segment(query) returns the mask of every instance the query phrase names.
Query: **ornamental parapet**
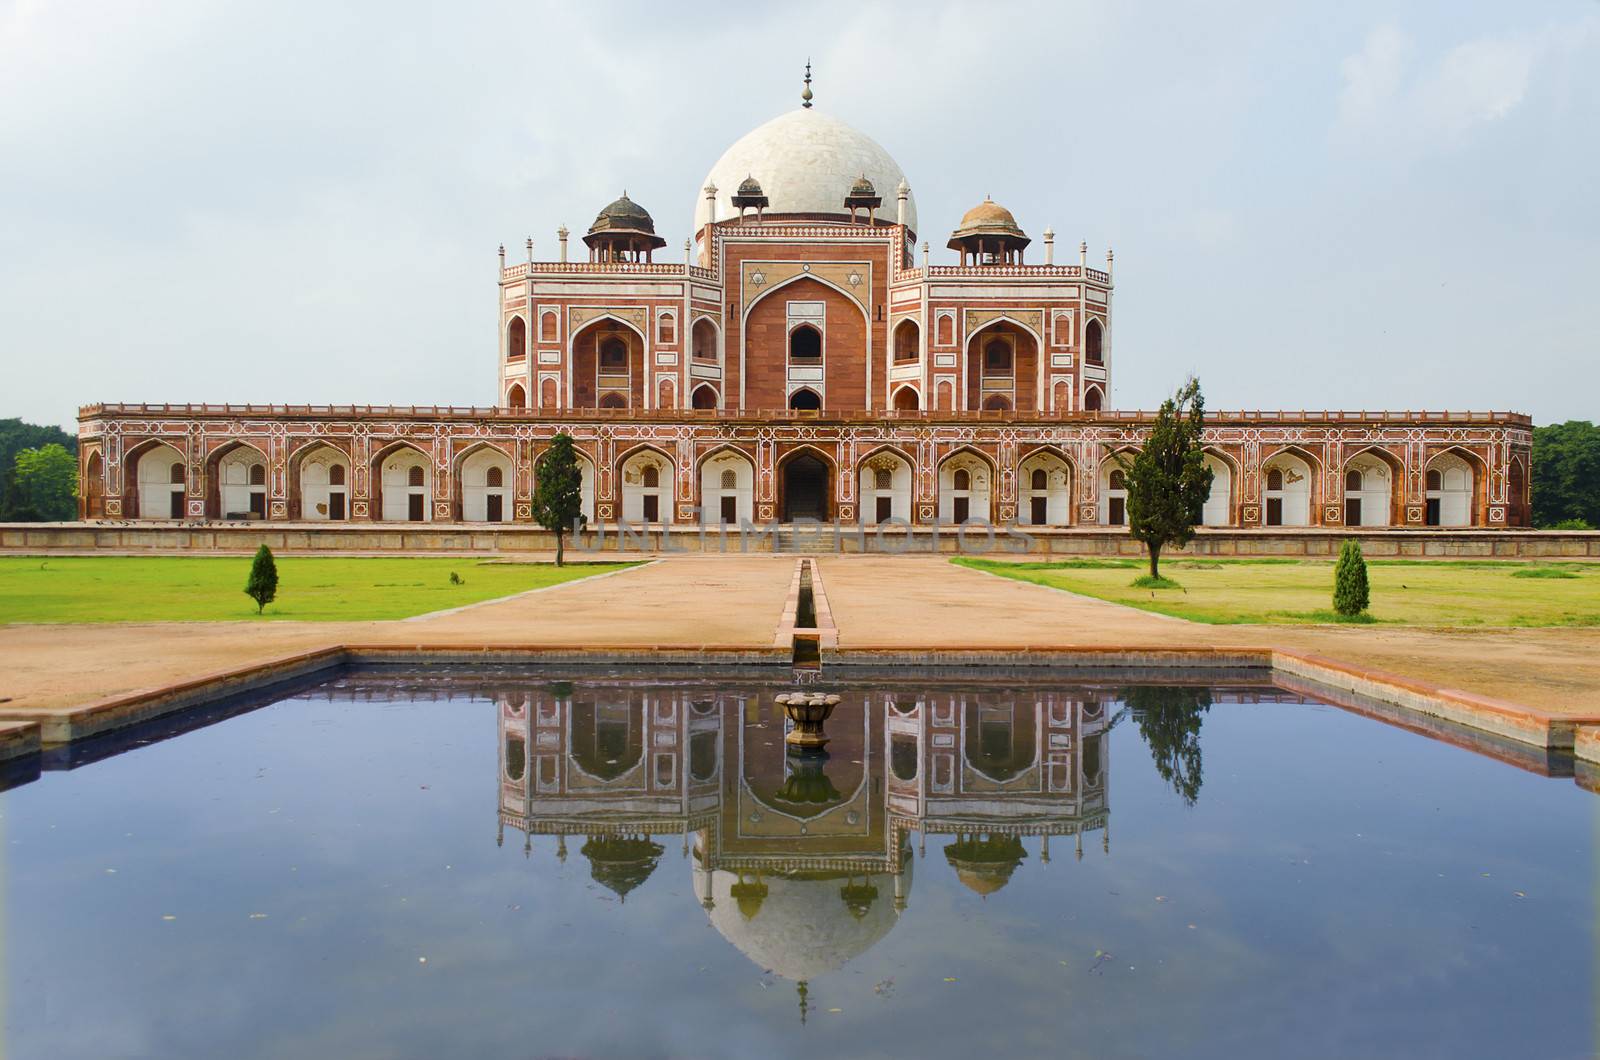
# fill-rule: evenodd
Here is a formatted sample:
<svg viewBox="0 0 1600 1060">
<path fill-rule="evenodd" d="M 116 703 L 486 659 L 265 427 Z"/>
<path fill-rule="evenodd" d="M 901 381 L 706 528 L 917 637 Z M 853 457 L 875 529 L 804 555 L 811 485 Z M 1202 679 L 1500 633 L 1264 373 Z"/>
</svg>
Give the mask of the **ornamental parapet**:
<svg viewBox="0 0 1600 1060">
<path fill-rule="evenodd" d="M 506 266 L 501 271 L 502 283 L 526 279 L 530 276 L 555 275 L 580 275 L 597 277 L 627 275 L 674 276 L 713 281 L 717 279 L 716 270 L 698 266 L 674 263 L 630 262 L 535 262 Z"/>
<path fill-rule="evenodd" d="M 79 407 L 80 422 L 110 417 L 259 418 L 303 418 L 481 420 L 520 422 L 704 423 L 867 424 L 888 422 L 990 424 L 1148 424 L 1158 415 L 1150 410 L 1111 410 L 1057 414 L 1033 411 L 862 410 L 810 412 L 784 409 L 735 412 L 716 410 L 540 409 L 470 406 L 281 405 L 277 404 L 150 404 L 102 403 Z M 1381 410 L 1214 410 L 1207 412 L 1207 425 L 1249 424 L 1338 425 L 1359 424 L 1450 425 L 1495 424 L 1532 428 L 1531 415 L 1513 411 Z"/>
</svg>

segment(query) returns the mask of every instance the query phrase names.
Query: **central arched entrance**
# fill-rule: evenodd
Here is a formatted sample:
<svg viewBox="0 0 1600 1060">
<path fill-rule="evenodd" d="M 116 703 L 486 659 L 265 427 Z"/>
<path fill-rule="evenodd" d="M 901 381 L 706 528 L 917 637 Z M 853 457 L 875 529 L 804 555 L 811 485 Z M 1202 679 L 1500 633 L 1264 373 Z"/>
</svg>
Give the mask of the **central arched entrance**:
<svg viewBox="0 0 1600 1060">
<path fill-rule="evenodd" d="M 826 462 L 813 454 L 802 452 L 786 462 L 782 472 L 782 501 L 781 522 L 793 522 L 800 518 L 827 521 L 830 471 Z"/>
</svg>

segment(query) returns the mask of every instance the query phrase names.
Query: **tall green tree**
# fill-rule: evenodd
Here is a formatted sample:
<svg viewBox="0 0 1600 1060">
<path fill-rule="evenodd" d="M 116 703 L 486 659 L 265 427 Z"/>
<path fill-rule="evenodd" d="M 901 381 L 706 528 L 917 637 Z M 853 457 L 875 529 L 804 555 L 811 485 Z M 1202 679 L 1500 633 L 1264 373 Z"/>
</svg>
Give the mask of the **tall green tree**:
<svg viewBox="0 0 1600 1060">
<path fill-rule="evenodd" d="M 27 423 L 17 418 L 0 419 L 0 521 L 38 521 L 49 517 L 39 511 L 23 496 L 17 483 L 15 460 L 18 451 L 29 448 L 41 448 L 53 444 L 58 445 L 76 459 L 77 438 L 57 427 Z M 74 518 L 75 512 L 64 517 Z"/>
<path fill-rule="evenodd" d="M 267 545 L 262 544 L 255 555 L 244 592 L 257 602 L 259 615 L 267 604 L 275 599 L 278 584 L 278 574 L 272 552 Z"/>
<path fill-rule="evenodd" d="M 1148 746 L 1158 773 L 1189 806 L 1196 802 L 1202 783 L 1202 753 L 1199 739 L 1202 721 L 1212 702 L 1210 690 L 1203 687 L 1171 686 L 1136 686 L 1122 690 L 1121 697 L 1133 716 L 1141 736 Z"/>
<path fill-rule="evenodd" d="M 1587 421 L 1569 421 L 1537 427 L 1533 432 L 1532 473 L 1532 515 L 1535 526 L 1548 527 L 1572 520 L 1581 520 L 1591 527 L 1600 527 L 1600 426 Z"/>
<path fill-rule="evenodd" d="M 15 510 L 19 518 L 31 518 L 45 521 L 68 521 L 76 518 L 76 500 L 78 480 L 77 459 L 60 444 L 51 443 L 38 448 L 24 449 L 15 454 L 13 484 Z"/>
<path fill-rule="evenodd" d="M 556 535 L 556 563 L 558 567 L 564 563 L 564 534 L 582 521 L 581 472 L 571 436 L 562 431 L 554 437 L 551 445 L 537 465 L 533 509 L 534 517 L 539 524 Z"/>
<path fill-rule="evenodd" d="M 1130 535 L 1147 546 L 1150 577 L 1159 578 L 1159 557 L 1163 547 L 1187 545 L 1201 519 L 1213 476 L 1203 457 L 1204 400 L 1198 380 L 1191 376 L 1177 392 L 1162 403 L 1145 443 L 1131 461 L 1115 457 L 1125 472 Z"/>
</svg>

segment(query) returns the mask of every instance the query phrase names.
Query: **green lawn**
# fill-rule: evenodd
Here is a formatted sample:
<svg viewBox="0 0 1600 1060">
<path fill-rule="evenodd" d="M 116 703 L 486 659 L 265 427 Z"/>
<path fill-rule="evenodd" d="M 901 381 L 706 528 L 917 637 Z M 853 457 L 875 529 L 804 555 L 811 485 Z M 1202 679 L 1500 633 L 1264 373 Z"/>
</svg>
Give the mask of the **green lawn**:
<svg viewBox="0 0 1600 1060">
<path fill-rule="evenodd" d="M 0 623 L 257 620 L 255 603 L 243 593 L 252 558 L 164 556 L 160 557 L 0 557 Z M 267 606 L 263 618 L 290 620 L 380 620 L 404 618 L 544 587 L 636 565 L 629 563 L 568 564 L 483 563 L 467 558 L 362 558 L 278 557 L 278 599 Z M 451 571 L 457 572 L 465 584 L 451 585 Z"/>
<path fill-rule="evenodd" d="M 1333 561 L 1168 559 L 1161 564 L 1162 575 L 1178 584 L 1170 589 L 1135 588 L 1130 584 L 1148 569 L 1144 560 L 1071 560 L 1052 562 L 1009 562 L 959 556 L 957 564 L 1152 611 L 1208 623 L 1317 623 L 1338 621 L 1331 608 Z M 1372 621 L 1419 626 L 1600 626 L 1600 566 L 1579 564 L 1531 564 L 1527 562 L 1368 560 Z"/>
</svg>

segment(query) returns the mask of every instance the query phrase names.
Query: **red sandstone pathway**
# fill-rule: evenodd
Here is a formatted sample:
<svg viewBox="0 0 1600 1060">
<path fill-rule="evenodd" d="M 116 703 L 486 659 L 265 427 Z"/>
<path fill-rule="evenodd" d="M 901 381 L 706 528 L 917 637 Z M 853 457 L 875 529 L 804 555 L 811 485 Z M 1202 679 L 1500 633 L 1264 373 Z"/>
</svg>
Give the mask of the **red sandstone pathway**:
<svg viewBox="0 0 1600 1060">
<path fill-rule="evenodd" d="M 1360 668 L 1382 671 L 1558 713 L 1593 713 L 1600 709 L 1600 629 L 1433 630 L 1417 628 L 1263 625 L 1208 625 L 1145 612 L 1125 606 L 953 565 L 941 557 L 850 556 L 822 556 L 819 565 L 839 631 L 839 648 L 1002 648 L 1078 646 L 1273 647 L 1311 652 Z"/>
</svg>

